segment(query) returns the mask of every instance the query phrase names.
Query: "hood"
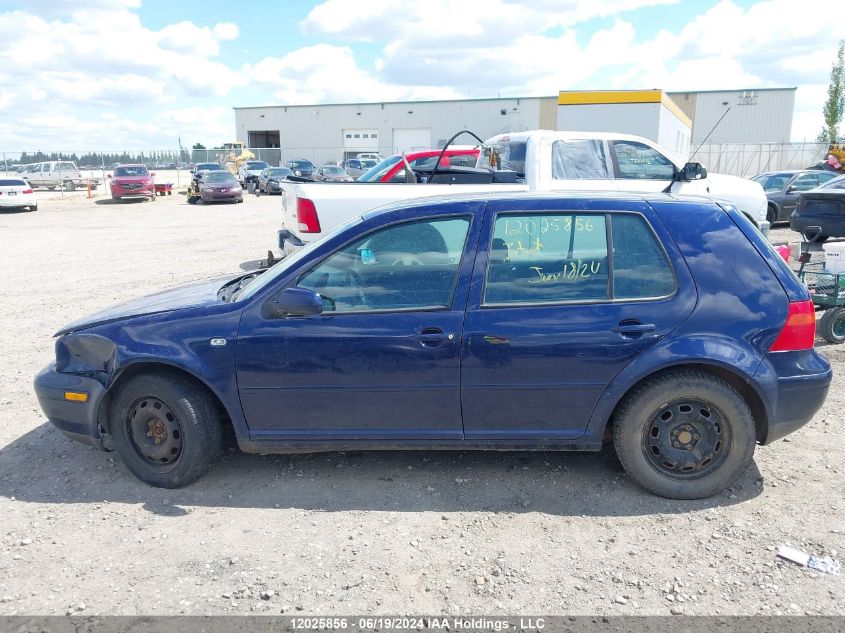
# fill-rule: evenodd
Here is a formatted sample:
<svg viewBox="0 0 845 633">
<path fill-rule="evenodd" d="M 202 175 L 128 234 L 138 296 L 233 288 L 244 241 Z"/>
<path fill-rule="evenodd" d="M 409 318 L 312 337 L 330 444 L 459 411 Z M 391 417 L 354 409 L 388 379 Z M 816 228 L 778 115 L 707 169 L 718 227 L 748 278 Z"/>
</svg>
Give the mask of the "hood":
<svg viewBox="0 0 845 633">
<path fill-rule="evenodd" d="M 709 173 L 707 177 L 709 193 L 713 198 L 724 200 L 732 204 L 747 215 L 756 220 L 766 220 L 766 215 L 768 203 L 766 195 L 762 187 L 759 183 L 739 177 L 721 174 Z"/>
<path fill-rule="evenodd" d="M 110 307 L 67 324 L 56 333 L 56 336 L 111 322 L 140 316 L 191 308 L 221 304 L 216 292 L 225 284 L 245 274 L 239 273 L 220 277 L 216 277 L 169 289 Z"/>
</svg>

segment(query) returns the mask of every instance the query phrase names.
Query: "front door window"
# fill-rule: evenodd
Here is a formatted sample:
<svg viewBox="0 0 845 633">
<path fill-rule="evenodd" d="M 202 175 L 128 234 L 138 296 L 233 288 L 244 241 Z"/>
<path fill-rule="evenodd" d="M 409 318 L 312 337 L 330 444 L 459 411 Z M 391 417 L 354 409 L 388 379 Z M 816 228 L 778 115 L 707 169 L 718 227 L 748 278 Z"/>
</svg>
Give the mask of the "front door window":
<svg viewBox="0 0 845 633">
<path fill-rule="evenodd" d="M 331 313 L 446 308 L 451 305 L 459 267 L 470 224 L 469 216 L 417 221 L 394 225 L 371 234 L 339 250 L 301 277 L 296 285 L 318 292 L 324 299 L 324 312 Z"/>
<path fill-rule="evenodd" d="M 669 159 L 653 148 L 641 142 L 616 140 L 613 144 L 618 165 L 619 178 L 641 180 L 671 180 L 675 172 L 675 167 Z"/>
</svg>

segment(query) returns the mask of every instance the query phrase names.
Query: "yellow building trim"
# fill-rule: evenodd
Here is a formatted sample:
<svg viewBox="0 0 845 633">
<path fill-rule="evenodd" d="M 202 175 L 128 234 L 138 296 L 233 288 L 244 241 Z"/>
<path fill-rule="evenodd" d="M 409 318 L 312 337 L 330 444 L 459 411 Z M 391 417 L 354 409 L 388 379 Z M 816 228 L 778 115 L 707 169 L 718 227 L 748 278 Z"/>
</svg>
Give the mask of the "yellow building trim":
<svg viewBox="0 0 845 633">
<path fill-rule="evenodd" d="M 558 105 L 632 104 L 647 103 L 661 103 L 685 124 L 692 128 L 692 121 L 675 102 L 670 99 L 661 89 L 647 90 L 603 91 L 559 91 Z"/>
</svg>

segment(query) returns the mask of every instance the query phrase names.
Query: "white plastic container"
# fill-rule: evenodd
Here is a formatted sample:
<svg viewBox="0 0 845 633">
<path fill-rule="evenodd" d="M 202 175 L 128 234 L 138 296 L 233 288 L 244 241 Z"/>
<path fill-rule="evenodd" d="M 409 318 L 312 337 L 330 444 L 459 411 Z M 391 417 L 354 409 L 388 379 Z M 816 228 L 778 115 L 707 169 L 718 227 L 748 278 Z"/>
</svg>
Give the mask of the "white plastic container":
<svg viewBox="0 0 845 633">
<path fill-rule="evenodd" d="M 825 267 L 829 272 L 836 273 L 845 273 L 845 242 L 835 242 L 822 244 L 825 258 Z"/>
</svg>

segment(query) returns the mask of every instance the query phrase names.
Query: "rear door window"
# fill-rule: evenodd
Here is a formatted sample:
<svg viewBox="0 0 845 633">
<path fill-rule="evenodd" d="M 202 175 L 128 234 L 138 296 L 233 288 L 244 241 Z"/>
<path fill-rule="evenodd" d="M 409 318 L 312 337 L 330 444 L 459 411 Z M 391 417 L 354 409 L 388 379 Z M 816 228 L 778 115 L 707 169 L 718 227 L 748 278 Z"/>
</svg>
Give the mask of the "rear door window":
<svg viewBox="0 0 845 633">
<path fill-rule="evenodd" d="M 484 301 L 485 305 L 508 304 L 556 303 L 587 301 L 602 301 L 608 299 L 608 255 L 604 214 L 507 214 L 496 217 L 488 267 Z"/>
</svg>

